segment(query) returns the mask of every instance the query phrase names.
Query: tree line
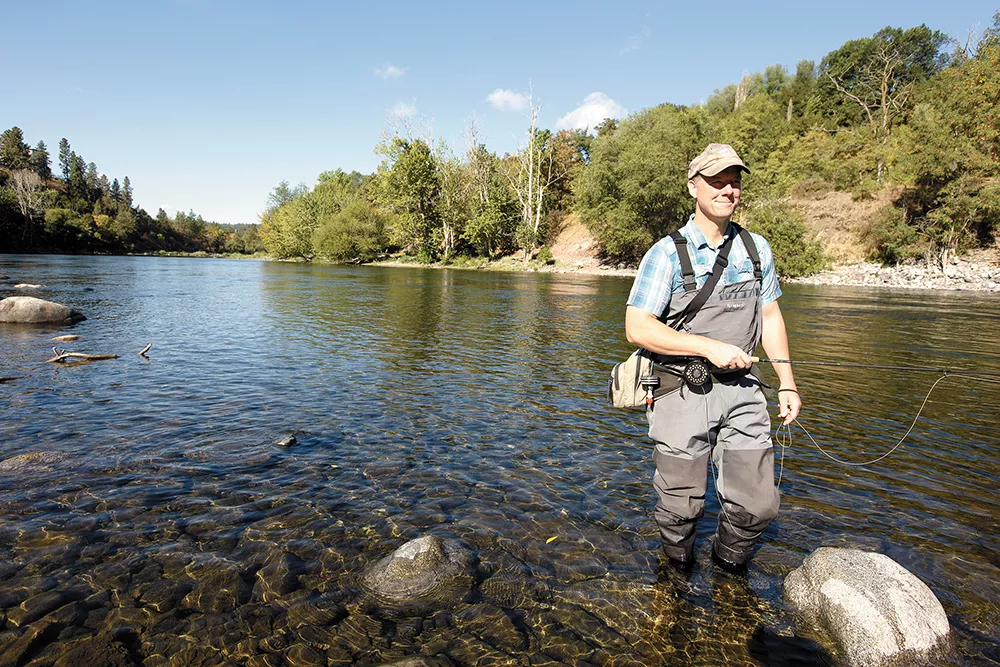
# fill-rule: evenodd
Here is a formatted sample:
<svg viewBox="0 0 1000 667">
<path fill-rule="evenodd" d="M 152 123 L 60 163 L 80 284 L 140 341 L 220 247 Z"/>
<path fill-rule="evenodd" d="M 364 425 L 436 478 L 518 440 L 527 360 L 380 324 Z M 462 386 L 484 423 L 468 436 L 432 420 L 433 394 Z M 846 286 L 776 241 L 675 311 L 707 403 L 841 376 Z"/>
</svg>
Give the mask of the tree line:
<svg viewBox="0 0 1000 667">
<path fill-rule="evenodd" d="M 445 264 L 515 255 L 525 261 L 552 261 L 547 246 L 567 215 L 575 212 L 596 237 L 605 261 L 633 266 L 653 242 L 683 224 L 693 208 L 685 186 L 687 164 L 708 142 L 732 143 L 754 172 L 747 176 L 738 222 L 769 237 L 781 275 L 802 275 L 821 269 L 828 260 L 791 202 L 796 196 L 839 190 L 863 200 L 889 188 L 893 199 L 860 233 L 870 259 L 891 263 L 921 258 L 942 263 L 952 254 L 992 243 L 1000 210 L 1000 11 L 980 38 L 961 44 L 926 26 L 882 29 L 872 36 L 849 41 L 818 62 L 801 60 L 793 73 L 776 64 L 717 90 L 705 103 L 687 106 L 661 104 L 587 130 L 551 131 L 538 126 L 538 105 L 531 101 L 528 126 L 517 150 L 502 156 L 489 150 L 470 123 L 460 152 L 426 137 L 415 137 L 407 127 L 383 137 L 375 147 L 382 160 L 375 173 L 324 171 L 313 187 L 282 182 L 271 192 L 257 228 L 226 229 L 187 215 L 150 217 L 132 206 L 129 181 L 110 183 L 65 146 L 60 146 L 61 178 L 51 178 L 44 143 L 29 150 L 15 127 L 4 134 L 0 154 L 0 223 L 26 243 L 41 236 L 51 245 L 68 244 L 83 251 L 106 248 L 263 249 L 272 257 L 364 262 L 390 257 Z M 34 174 L 48 185 L 41 204 L 22 197 L 24 173 Z"/>
<path fill-rule="evenodd" d="M 887 27 L 869 37 L 849 41 L 817 63 L 801 60 L 793 73 L 776 64 L 716 91 L 704 104 L 685 106 L 666 104 L 639 111 L 621 120 L 606 119 L 592 135 L 585 131 L 551 132 L 537 127 L 537 106 L 531 104 L 530 123 L 518 151 L 500 157 L 478 141 L 474 125 L 467 132 L 465 150 L 458 155 L 444 145 L 398 133 L 382 140 L 376 149 L 384 158 L 374 175 L 326 171 L 315 187 L 279 185 L 261 219 L 261 236 L 267 251 L 279 256 L 364 261 L 401 253 L 424 261 L 456 262 L 465 257 L 492 258 L 517 253 L 525 259 L 546 257 L 545 245 L 566 214 L 576 212 L 594 234 L 606 261 L 633 266 L 652 243 L 685 222 L 693 207 L 685 187 L 687 162 L 709 142 L 731 143 L 754 170 L 746 179 L 739 221 L 771 238 L 780 273 L 789 277 L 817 271 L 828 262 L 819 243 L 808 238 L 808 227 L 790 203 L 794 195 L 839 190 L 863 200 L 888 187 L 896 196 L 863 230 L 861 239 L 871 259 L 891 263 L 918 258 L 941 262 L 953 253 L 992 243 L 1000 202 L 1000 11 L 980 39 L 961 44 L 924 25 L 906 29 Z"/>
<path fill-rule="evenodd" d="M 51 158 L 44 140 L 31 147 L 25 140 L 21 129 L 15 126 L 0 134 L 0 252 L 51 251 L 79 253 L 136 253 L 165 252 L 254 253 L 264 251 L 255 225 L 224 225 L 206 221 L 193 211 L 179 212 L 171 217 L 161 207 L 154 218 L 133 203 L 133 189 L 128 175 L 120 181 L 99 173 L 97 166 L 74 151 L 65 137 L 60 140 L 58 148 L 58 174 L 53 174 Z"/>
</svg>

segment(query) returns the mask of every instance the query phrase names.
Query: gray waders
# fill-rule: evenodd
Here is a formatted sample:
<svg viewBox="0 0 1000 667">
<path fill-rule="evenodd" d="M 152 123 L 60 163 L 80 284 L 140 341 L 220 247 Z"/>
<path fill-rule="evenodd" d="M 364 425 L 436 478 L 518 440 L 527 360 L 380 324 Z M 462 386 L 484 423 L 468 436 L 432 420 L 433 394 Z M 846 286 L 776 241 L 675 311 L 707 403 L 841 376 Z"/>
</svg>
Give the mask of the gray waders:
<svg viewBox="0 0 1000 667">
<path fill-rule="evenodd" d="M 654 479 L 657 501 L 654 514 L 668 558 L 685 563 L 692 563 L 697 521 L 704 513 L 709 457 L 714 463 L 721 506 L 714 548 L 721 559 L 740 566 L 748 560 L 754 545 L 779 509 L 779 495 L 774 483 L 773 454 L 766 400 L 759 380 L 751 374 L 741 371 L 716 375 L 709 384 L 699 387 L 684 386 L 658 398 L 647 413 L 650 437 L 655 441 L 654 460 L 656 468 Z M 757 278 L 716 288 L 693 317 L 684 313 L 687 304 L 696 296 L 693 289 L 673 295 L 663 321 L 677 329 L 735 345 L 751 354 L 760 341 L 762 328 L 759 267 L 754 267 Z M 687 253 L 683 244 L 678 244 L 678 255 Z M 690 262 L 686 256 L 681 268 L 689 270 Z M 660 357 L 669 366 L 670 357 Z M 752 242 L 746 234 L 744 242 Z"/>
</svg>

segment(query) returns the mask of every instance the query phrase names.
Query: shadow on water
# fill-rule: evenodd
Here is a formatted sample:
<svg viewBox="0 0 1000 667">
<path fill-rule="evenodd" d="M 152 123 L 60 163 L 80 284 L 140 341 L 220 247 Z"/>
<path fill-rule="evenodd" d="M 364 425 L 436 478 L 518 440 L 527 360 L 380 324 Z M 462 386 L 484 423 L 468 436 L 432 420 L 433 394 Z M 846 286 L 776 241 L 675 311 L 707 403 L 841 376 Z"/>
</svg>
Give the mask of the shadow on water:
<svg viewBox="0 0 1000 667">
<path fill-rule="evenodd" d="M 0 416 L 0 542 L 7 557 L 0 564 L 0 664 L 100 664 L 96 656 L 141 664 L 382 664 L 421 654 L 432 664 L 759 665 L 836 664 L 827 639 L 797 625 L 782 599 L 781 580 L 818 546 L 848 546 L 886 553 L 926 582 L 944 604 L 955 634 L 955 665 L 995 662 L 1000 644 L 997 523 L 996 385 L 950 378 L 938 386 L 906 443 L 875 466 L 847 467 L 831 461 L 796 428 L 784 455 L 782 513 L 768 530 L 746 580 L 733 579 L 711 567 L 708 555 L 718 505 L 710 489 L 707 515 L 698 527 L 697 566 L 687 577 L 661 572 L 652 518 L 651 459 L 641 414 L 607 409 L 603 398 L 608 367 L 629 352 L 621 330 L 627 279 L 179 259 L 4 256 L 0 273 L 44 286 L 35 295 L 76 307 L 91 318 L 73 327 L 79 351 L 120 353 L 121 359 L 75 368 L 47 368 L 52 336 L 66 331 L 0 329 L 5 351 L 0 374 L 25 376 L 1 387 L 7 407 Z M 990 295 L 940 295 L 789 286 L 782 300 L 796 358 L 1000 369 L 1000 301 Z M 886 453 L 902 435 L 936 377 L 801 367 L 797 374 L 806 404 L 802 422 L 824 451 L 858 463 Z M 427 534 L 458 540 L 476 555 L 475 583 L 449 603 L 411 613 L 389 612 L 367 601 L 358 584 L 360 572 L 408 540 Z M 148 362 L 134 353 L 152 341 Z M 295 445 L 276 445 L 292 433 Z"/>
</svg>

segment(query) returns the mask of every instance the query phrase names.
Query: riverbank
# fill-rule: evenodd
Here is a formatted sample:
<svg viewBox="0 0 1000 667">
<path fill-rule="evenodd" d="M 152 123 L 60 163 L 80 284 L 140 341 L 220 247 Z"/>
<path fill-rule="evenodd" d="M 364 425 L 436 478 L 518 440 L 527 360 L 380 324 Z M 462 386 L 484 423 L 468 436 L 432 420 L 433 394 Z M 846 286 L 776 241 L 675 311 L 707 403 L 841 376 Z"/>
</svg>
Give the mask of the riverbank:
<svg viewBox="0 0 1000 667">
<path fill-rule="evenodd" d="M 951 260 L 943 271 L 938 267 L 929 267 L 924 263 L 893 266 L 883 266 L 869 262 L 861 262 L 838 265 L 831 269 L 806 277 L 781 279 L 783 283 L 849 286 L 881 288 L 1000 292 L 1000 266 L 984 253 Z M 450 268 L 493 271 L 549 273 L 633 277 L 637 269 L 586 262 L 571 264 L 564 262 L 545 264 L 537 262 L 524 263 L 520 258 L 506 258 L 498 261 L 451 265 L 389 261 L 373 263 L 378 266 L 403 266 L 427 268 Z"/>
<path fill-rule="evenodd" d="M 993 249 L 976 252 L 950 260 L 943 269 L 939 266 L 929 266 L 925 263 L 899 265 L 887 267 L 869 262 L 844 264 L 811 276 L 786 280 L 791 283 L 818 285 L 833 285 L 894 288 L 1000 292 L 1000 266 L 997 262 L 997 251 Z"/>
</svg>

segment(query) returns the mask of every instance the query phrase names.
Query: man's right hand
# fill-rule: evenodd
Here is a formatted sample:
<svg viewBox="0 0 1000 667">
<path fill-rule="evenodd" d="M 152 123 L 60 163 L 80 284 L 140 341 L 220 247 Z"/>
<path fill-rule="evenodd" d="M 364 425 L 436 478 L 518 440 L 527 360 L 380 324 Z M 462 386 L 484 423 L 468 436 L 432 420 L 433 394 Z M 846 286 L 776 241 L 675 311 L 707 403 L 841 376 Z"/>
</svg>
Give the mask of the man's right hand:
<svg viewBox="0 0 1000 667">
<path fill-rule="evenodd" d="M 706 349 L 704 353 L 705 358 L 717 368 L 728 369 L 747 369 L 751 367 L 753 362 L 752 358 L 742 349 L 734 345 L 717 341 L 713 341 Z"/>
</svg>

